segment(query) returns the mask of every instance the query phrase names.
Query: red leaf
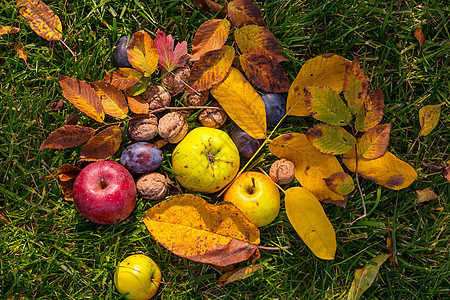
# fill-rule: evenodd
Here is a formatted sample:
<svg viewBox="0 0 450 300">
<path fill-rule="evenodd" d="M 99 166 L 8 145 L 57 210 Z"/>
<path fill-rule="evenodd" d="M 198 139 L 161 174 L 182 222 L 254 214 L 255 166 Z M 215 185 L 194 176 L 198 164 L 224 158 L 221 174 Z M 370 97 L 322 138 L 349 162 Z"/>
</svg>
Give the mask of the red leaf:
<svg viewBox="0 0 450 300">
<path fill-rule="evenodd" d="M 174 40 L 171 35 L 166 36 L 165 32 L 158 30 L 155 37 L 154 44 L 157 50 L 159 58 L 159 66 L 165 69 L 169 72 L 179 67 L 183 67 L 188 59 L 189 59 L 189 55 L 187 53 L 187 42 L 177 43 L 174 50 Z"/>
</svg>

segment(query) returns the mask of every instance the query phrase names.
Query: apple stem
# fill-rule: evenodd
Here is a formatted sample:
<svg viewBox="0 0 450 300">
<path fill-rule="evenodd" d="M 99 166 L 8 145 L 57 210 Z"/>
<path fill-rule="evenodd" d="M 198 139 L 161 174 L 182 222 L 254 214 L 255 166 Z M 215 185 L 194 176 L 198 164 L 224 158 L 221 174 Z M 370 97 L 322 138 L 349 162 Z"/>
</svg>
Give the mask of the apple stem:
<svg viewBox="0 0 450 300">
<path fill-rule="evenodd" d="M 255 180 L 255 179 L 256 178 L 252 177 L 251 176 L 252 186 L 250 187 L 249 194 L 253 194 L 256 187 Z"/>
<path fill-rule="evenodd" d="M 100 182 L 100 187 L 101 189 L 105 189 L 108 185 L 104 180 L 103 177 Z"/>
<path fill-rule="evenodd" d="M 274 250 L 280 250 L 285 249 L 285 250 L 290 248 L 290 246 L 285 246 L 279 247 L 275 246 L 271 247 L 265 246 L 257 246 L 258 249 L 273 251 Z"/>
</svg>

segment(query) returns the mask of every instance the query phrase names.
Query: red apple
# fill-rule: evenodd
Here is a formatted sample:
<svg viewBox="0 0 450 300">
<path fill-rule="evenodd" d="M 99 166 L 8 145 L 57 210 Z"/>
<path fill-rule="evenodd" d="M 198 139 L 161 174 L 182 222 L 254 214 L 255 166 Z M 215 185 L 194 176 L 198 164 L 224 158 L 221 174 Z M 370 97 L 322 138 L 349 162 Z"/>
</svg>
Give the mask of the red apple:
<svg viewBox="0 0 450 300">
<path fill-rule="evenodd" d="M 133 178 L 127 169 L 120 164 L 112 161 L 100 161 L 91 164 L 82 169 L 76 178 L 73 187 L 73 195 L 74 203 L 78 211 L 87 219 L 93 222 L 101 224 L 112 224 L 124 219 L 131 213 L 135 206 L 136 200 L 136 186 Z"/>
</svg>

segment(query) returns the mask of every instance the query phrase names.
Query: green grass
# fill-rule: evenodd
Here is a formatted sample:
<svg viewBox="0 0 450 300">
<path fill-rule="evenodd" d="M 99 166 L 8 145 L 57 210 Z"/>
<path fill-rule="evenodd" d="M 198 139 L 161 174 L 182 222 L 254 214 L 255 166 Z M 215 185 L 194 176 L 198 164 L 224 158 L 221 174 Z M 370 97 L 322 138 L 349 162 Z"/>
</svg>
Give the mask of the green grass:
<svg viewBox="0 0 450 300">
<path fill-rule="evenodd" d="M 173 35 L 178 41 L 185 40 L 190 44 L 197 29 L 202 23 L 217 16 L 197 9 L 190 1 L 86 1 L 46 2 L 60 16 L 64 30 L 64 41 L 77 55 L 76 59 L 58 42 L 49 43 L 36 35 L 19 15 L 14 1 L 2 0 L 0 7 L 0 24 L 19 27 L 20 33 L 0 36 L 0 212 L 9 222 L 0 221 L 0 299 L 119 299 L 112 277 L 115 266 L 129 254 L 146 253 L 163 268 L 163 283 L 157 295 L 157 299 L 344 299 L 356 269 L 361 267 L 377 254 L 386 253 L 386 238 L 392 237 L 399 268 L 384 263 L 375 282 L 364 294 L 364 299 L 448 299 L 450 291 L 449 183 L 439 172 L 422 167 L 423 162 L 440 165 L 449 158 L 449 56 L 450 52 L 448 18 L 450 7 L 442 1 L 276 1 L 258 2 L 269 28 L 277 38 L 288 63 L 283 64 L 292 82 L 305 60 L 330 51 L 350 59 L 358 57 L 370 80 L 370 88 L 382 88 L 386 101 L 384 123 L 393 123 L 389 150 L 412 165 L 418 172 L 420 178 L 405 190 L 393 191 L 363 180 L 362 186 L 369 215 L 360 221 L 352 223 L 362 212 L 362 203 L 358 192 L 351 194 L 346 209 L 324 203 L 324 208 L 336 231 L 338 246 L 335 261 L 318 260 L 300 239 L 288 221 L 284 208 L 275 222 L 261 229 L 261 245 L 292 247 L 283 251 L 261 251 L 262 270 L 243 280 L 221 287 L 215 283 L 220 274 L 211 267 L 175 256 L 153 240 L 140 220 L 153 203 L 140 200 L 130 217 L 124 222 L 111 226 L 98 226 L 83 219 L 72 204 L 64 200 L 52 174 L 64 163 L 77 164 L 80 148 L 38 151 L 43 140 L 54 130 L 62 126 L 66 117 L 77 110 L 69 103 L 59 112 L 50 111 L 48 107 L 63 97 L 56 77 L 60 74 L 90 81 L 99 80 L 112 68 L 111 52 L 119 36 L 144 29 L 154 37 L 157 29 Z M 438 128 L 414 144 L 420 129 L 418 111 L 422 105 L 445 103 Z M 289 131 L 304 132 L 313 124 L 312 119 L 288 117 L 273 136 Z M 424 204 L 415 204 L 415 190 L 431 187 L 440 197 Z M 28 67 L 13 50 L 15 42 L 22 42 L 28 55 Z M 427 39 L 421 48 L 414 36 L 414 30 L 421 24 Z M 266 171 L 275 158 L 264 148 L 265 156 L 258 164 Z M 81 116 L 80 125 L 94 124 L 87 117 Z"/>
</svg>

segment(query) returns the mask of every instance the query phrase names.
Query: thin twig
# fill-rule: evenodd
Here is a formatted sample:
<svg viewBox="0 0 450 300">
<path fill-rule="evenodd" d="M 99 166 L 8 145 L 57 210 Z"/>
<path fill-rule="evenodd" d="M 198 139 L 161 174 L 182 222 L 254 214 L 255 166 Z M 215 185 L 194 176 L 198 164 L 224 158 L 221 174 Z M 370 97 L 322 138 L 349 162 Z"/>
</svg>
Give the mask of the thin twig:
<svg viewBox="0 0 450 300">
<path fill-rule="evenodd" d="M 355 148 L 355 161 L 356 159 L 355 172 L 356 176 L 355 177 L 357 185 L 361 198 L 363 206 L 363 215 L 359 217 L 350 224 L 352 224 L 363 218 L 367 215 L 367 210 L 365 204 L 364 198 L 361 187 L 359 182 L 358 169 L 358 155 L 356 147 Z"/>
<path fill-rule="evenodd" d="M 259 249 L 272 251 L 275 250 L 282 250 L 282 249 L 286 250 L 290 248 L 290 246 L 285 246 L 281 247 L 275 246 L 267 247 L 269 246 L 262 246 L 258 245 L 257 248 Z"/>
<path fill-rule="evenodd" d="M 183 107 L 164 107 L 153 110 L 149 112 L 149 114 L 153 114 L 162 112 L 166 110 L 180 110 L 199 109 L 211 109 L 224 110 L 220 107 L 206 106 L 187 106 Z"/>
<path fill-rule="evenodd" d="M 65 42 L 61 40 L 59 41 L 66 47 L 73 57 L 76 57 L 76 54 L 69 48 L 67 44 L 63 43 Z"/>
</svg>

